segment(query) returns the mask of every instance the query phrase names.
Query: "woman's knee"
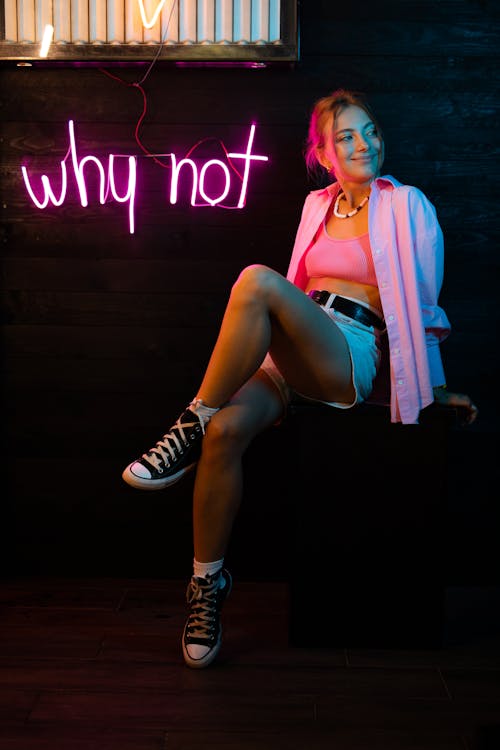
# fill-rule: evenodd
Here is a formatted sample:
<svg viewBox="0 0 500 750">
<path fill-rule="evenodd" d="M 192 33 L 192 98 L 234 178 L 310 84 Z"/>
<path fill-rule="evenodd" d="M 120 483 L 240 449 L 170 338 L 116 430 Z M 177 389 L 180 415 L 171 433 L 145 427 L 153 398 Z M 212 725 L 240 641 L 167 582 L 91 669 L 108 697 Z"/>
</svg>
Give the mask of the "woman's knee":
<svg viewBox="0 0 500 750">
<path fill-rule="evenodd" d="M 204 450 L 238 454 L 244 450 L 252 436 L 249 426 L 242 417 L 237 409 L 233 409 L 230 407 L 220 409 L 211 419 L 207 426 L 203 444 Z"/>
<path fill-rule="evenodd" d="M 233 287 L 233 291 L 237 294 L 243 294 L 253 300 L 263 297 L 267 297 L 268 294 L 274 290 L 282 277 L 274 270 L 262 264 L 253 264 L 243 269 Z"/>
</svg>

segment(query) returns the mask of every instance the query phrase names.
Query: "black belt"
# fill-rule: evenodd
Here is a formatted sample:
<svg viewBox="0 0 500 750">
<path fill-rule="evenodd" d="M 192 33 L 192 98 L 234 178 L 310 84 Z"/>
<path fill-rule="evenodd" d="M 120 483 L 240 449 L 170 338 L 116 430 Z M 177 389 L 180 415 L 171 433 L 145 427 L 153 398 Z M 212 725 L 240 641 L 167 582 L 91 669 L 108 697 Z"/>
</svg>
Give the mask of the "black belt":
<svg viewBox="0 0 500 750">
<path fill-rule="evenodd" d="M 332 308 L 353 319 L 365 325 L 374 327 L 382 331 L 385 329 L 385 322 L 363 305 L 325 290 L 312 290 L 307 294 L 313 301 L 327 308 Z"/>
</svg>

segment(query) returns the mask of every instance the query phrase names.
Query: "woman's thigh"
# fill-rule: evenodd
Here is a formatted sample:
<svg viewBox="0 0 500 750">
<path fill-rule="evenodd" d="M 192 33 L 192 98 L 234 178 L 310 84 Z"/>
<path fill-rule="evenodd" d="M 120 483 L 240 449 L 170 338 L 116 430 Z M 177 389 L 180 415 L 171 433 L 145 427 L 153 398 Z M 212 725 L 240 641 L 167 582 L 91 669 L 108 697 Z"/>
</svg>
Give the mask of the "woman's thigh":
<svg viewBox="0 0 500 750">
<path fill-rule="evenodd" d="M 272 333 L 270 352 L 274 362 L 291 388 L 312 397 L 330 401 L 350 401 L 354 393 L 352 382 L 352 368 L 348 345 L 342 331 L 317 303 L 313 302 L 307 295 L 279 274 L 271 271 L 272 277 L 271 309 Z"/>
</svg>

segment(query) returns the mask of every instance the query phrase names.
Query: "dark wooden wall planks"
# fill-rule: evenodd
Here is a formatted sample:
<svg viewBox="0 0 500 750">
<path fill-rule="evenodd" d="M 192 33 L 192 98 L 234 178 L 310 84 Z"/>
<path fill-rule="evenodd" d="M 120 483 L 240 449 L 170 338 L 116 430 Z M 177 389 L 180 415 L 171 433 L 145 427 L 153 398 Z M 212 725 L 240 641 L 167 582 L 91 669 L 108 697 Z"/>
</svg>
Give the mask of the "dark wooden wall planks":
<svg viewBox="0 0 500 750">
<path fill-rule="evenodd" d="M 190 563 L 190 479 L 160 497 L 132 491 L 119 478 L 123 465 L 154 443 L 193 394 L 211 349 L 232 282 L 246 264 L 259 261 L 285 272 L 304 196 L 314 185 L 307 179 L 301 153 L 310 108 L 315 99 L 340 85 L 366 91 L 381 119 L 387 144 L 386 171 L 423 189 L 436 206 L 446 240 L 446 277 L 441 299 L 454 328 L 442 350 L 450 387 L 470 393 L 482 409 L 477 426 L 452 435 L 453 500 L 450 504 L 450 582 L 491 577 L 493 501 L 496 465 L 489 448 L 497 433 L 498 238 L 500 226 L 497 205 L 500 31 L 498 6 L 489 0 L 432 2 L 384 0 L 358 14 L 325 0 L 300 4 L 301 60 L 295 65 L 256 69 L 153 67 L 144 82 L 148 109 L 139 134 L 149 151 L 183 154 L 201 138 L 218 137 L 231 149 L 242 147 L 252 120 L 258 123 L 254 151 L 269 155 L 269 163 L 252 167 L 247 205 L 240 211 L 192 207 L 183 199 L 173 208 L 167 200 L 168 171 L 143 160 L 134 235 L 129 235 L 125 205 L 80 207 L 73 190 L 64 206 L 38 212 L 28 198 L 20 176 L 21 161 L 52 174 L 68 149 L 68 119 L 75 119 L 79 153 L 139 152 L 133 134 L 144 104 L 139 90 L 113 79 L 96 67 L 35 66 L 21 69 L 5 62 L 1 68 L 2 282 L 3 288 L 4 448 L 7 496 L 4 500 L 5 560 L 12 571 L 178 576 Z M 268 510 L 280 488 L 277 480 L 255 496 L 253 510 L 245 510 L 237 526 L 238 543 L 249 552 L 265 506 L 268 537 L 264 555 L 269 577 L 280 577 L 279 550 L 271 542 L 286 506 Z M 106 71 L 128 83 L 140 81 L 148 66 L 108 67 Z M 463 545 L 475 552 L 475 565 L 463 563 Z M 484 490 L 476 492 L 480 476 Z"/>
</svg>

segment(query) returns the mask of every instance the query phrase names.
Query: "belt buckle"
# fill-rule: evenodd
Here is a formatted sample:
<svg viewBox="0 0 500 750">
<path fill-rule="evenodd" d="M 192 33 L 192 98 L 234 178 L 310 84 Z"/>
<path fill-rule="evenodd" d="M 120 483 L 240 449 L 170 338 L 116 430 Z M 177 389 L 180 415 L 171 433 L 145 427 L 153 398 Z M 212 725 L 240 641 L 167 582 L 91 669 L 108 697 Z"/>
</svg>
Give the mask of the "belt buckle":
<svg viewBox="0 0 500 750">
<path fill-rule="evenodd" d="M 318 304 L 328 309 L 328 308 L 332 307 L 332 303 L 337 295 L 335 293 L 331 293 L 326 290 L 313 290 L 310 294 L 311 298 Z"/>
<path fill-rule="evenodd" d="M 332 292 L 328 292 L 325 288 L 320 294 L 320 304 L 328 310 L 332 307 L 333 301 L 337 295 Z"/>
<path fill-rule="evenodd" d="M 334 303 L 335 299 L 339 296 L 335 293 L 328 293 L 328 296 L 324 304 L 325 308 L 328 309 L 334 308 L 335 310 Z"/>
</svg>

